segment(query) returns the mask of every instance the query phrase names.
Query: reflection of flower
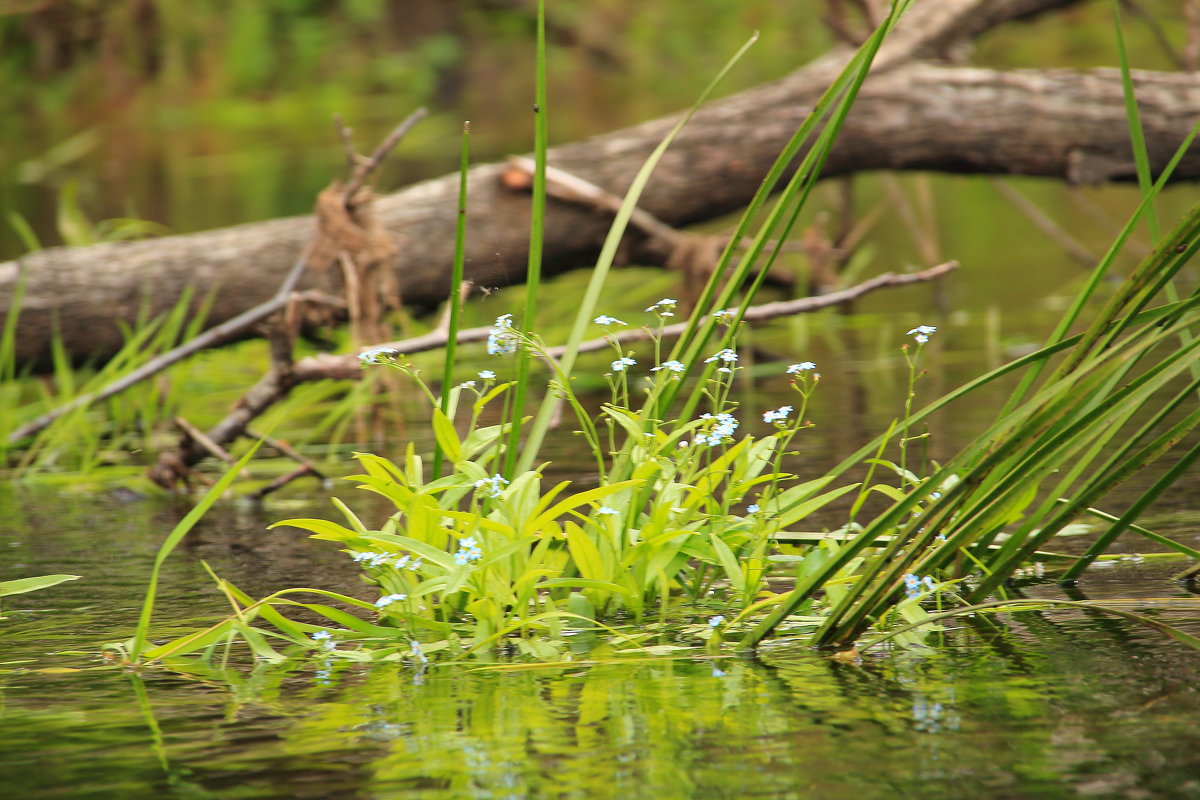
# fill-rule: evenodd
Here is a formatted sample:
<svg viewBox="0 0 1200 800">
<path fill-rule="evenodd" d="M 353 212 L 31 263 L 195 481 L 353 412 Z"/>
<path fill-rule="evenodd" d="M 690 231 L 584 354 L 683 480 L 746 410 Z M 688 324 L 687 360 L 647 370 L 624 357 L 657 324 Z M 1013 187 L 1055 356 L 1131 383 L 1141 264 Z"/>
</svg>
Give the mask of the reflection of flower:
<svg viewBox="0 0 1200 800">
<path fill-rule="evenodd" d="M 708 621 L 708 625 L 712 628 L 716 628 L 723 624 L 727 619 L 722 615 L 717 615 L 712 617 Z"/>
<path fill-rule="evenodd" d="M 332 638 L 331 633 L 327 630 L 322 630 L 312 634 L 313 641 L 322 649 L 330 652 L 336 648 L 336 643 Z"/>
</svg>

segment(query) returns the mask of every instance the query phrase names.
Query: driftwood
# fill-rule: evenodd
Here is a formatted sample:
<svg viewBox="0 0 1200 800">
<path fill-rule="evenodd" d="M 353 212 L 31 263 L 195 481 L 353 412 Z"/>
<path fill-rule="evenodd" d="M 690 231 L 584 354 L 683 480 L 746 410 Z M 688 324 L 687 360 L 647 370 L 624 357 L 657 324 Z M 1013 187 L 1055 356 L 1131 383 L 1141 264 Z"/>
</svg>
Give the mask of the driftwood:
<svg viewBox="0 0 1200 800">
<path fill-rule="evenodd" d="M 917 3 L 883 48 L 824 170 L 825 178 L 865 170 L 923 170 L 1051 177 L 1076 184 L 1135 179 L 1120 80 L 1117 70 L 991 70 L 947 65 L 964 53 L 972 38 L 998 25 L 1059 9 L 1076 0 L 942 0 Z M 52 331 L 59 327 L 67 351 L 78 358 L 115 353 L 123 342 L 117 321 L 133 321 L 145 301 L 155 315 L 171 308 L 190 285 L 198 298 L 216 294 L 208 324 L 217 325 L 271 298 L 312 235 L 312 217 L 298 217 L 148 241 L 47 250 L 0 266 L 0 313 L 5 313 L 22 274 L 26 300 L 19 319 L 17 355 L 22 363 L 47 362 Z M 642 199 L 642 209 L 675 229 L 744 206 L 780 149 L 849 57 L 842 47 L 781 80 L 711 103 L 699 112 L 666 154 Z M 411 306 L 430 308 L 448 296 L 456 217 L 457 175 L 418 184 L 373 203 L 374 214 L 397 250 L 391 267 L 400 296 Z M 479 286 L 498 287 L 522 278 L 527 254 L 528 197 L 504 187 L 504 164 L 478 166 L 471 171 L 466 277 Z M 676 118 L 671 117 L 551 150 L 550 164 L 618 196 Z M 1152 168 L 1160 168 L 1200 114 L 1200 77 L 1192 73 L 1134 72 Z M 609 224 L 609 216 L 572 203 L 551 203 L 547 219 L 544 274 L 591 264 Z M 339 270 L 304 275 L 300 289 L 340 290 Z M 1200 147 L 1185 156 L 1175 175 L 1184 181 L 1200 178 Z M 655 253 L 638 252 L 641 234 L 631 234 L 631 253 L 654 263 Z"/>
<path fill-rule="evenodd" d="M 190 485 L 191 467 L 212 454 L 227 461 L 222 448 L 243 436 L 250 436 L 249 424 L 273 404 L 284 399 L 297 384 L 317 380 L 357 380 L 363 375 L 363 366 L 356 354 L 320 354 L 292 362 L 288 336 L 277 331 L 271 337 L 272 366 L 259 382 L 250 389 L 223 420 L 203 435 L 183 435 L 179 450 L 164 452 L 148 473 L 152 481 L 167 488 L 173 488 L 180 484 Z M 749 308 L 742 318 L 750 323 L 815 311 L 848 303 L 875 291 L 939 279 L 958 267 L 957 262 L 948 262 L 921 271 L 901 274 L 885 273 L 846 289 L 819 296 L 767 303 Z M 376 345 L 396 351 L 400 356 L 442 348 L 449 341 L 448 329 L 440 328 L 425 335 Z M 612 337 L 623 344 L 649 340 L 652 334 L 668 338 L 683 334 L 687 323 L 678 323 L 653 332 L 646 328 L 621 331 Z M 481 327 L 460 330 L 456 338 L 459 343 L 486 341 L 491 328 Z M 609 337 L 602 337 L 580 343 L 580 352 L 599 351 L 611 346 Z M 310 474 L 320 474 L 308 469 L 300 469 L 273 483 L 266 491 L 273 491 L 288 480 Z M 562 355 L 563 347 L 551 347 L 545 353 L 552 359 Z"/>
</svg>

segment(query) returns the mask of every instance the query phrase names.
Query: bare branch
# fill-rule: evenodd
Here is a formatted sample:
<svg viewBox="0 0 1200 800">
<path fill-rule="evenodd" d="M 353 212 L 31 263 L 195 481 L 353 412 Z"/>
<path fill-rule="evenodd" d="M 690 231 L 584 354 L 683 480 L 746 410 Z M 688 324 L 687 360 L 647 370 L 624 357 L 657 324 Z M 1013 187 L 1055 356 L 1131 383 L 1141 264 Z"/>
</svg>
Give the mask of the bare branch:
<svg viewBox="0 0 1200 800">
<path fill-rule="evenodd" d="M 416 124 L 428 116 L 427 110 L 422 107 L 413 112 L 403 121 L 385 138 L 367 160 L 356 164 L 343 196 L 343 203 L 349 208 L 355 195 L 369 177 L 382 163 L 390 153 Z"/>
</svg>

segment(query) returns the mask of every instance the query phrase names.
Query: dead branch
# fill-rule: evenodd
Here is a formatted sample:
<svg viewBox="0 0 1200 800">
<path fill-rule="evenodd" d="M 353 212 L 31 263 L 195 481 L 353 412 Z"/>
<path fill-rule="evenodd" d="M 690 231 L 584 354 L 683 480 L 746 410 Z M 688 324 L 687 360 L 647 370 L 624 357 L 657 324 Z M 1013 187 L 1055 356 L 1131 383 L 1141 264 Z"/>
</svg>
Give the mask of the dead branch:
<svg viewBox="0 0 1200 800">
<path fill-rule="evenodd" d="M 249 422 L 282 399 L 299 383 L 318 380 L 359 380 L 364 372 L 357 354 L 321 354 L 300 359 L 288 370 L 286 378 L 274 367 L 242 398 L 228 415 L 208 432 L 208 439 L 225 445 L 242 435 L 248 435 Z M 880 289 L 904 286 L 939 279 L 958 267 L 958 262 L 950 261 L 921 271 L 901 274 L 885 273 L 846 289 L 819 296 L 767 303 L 748 308 L 743 318 L 746 322 L 761 322 L 781 317 L 813 312 L 853 301 Z M 193 445 L 178 452 L 165 453 L 150 471 L 151 479 L 160 485 L 169 487 L 184 479 L 184 472 L 203 459 L 207 450 Z M 369 349 L 390 348 L 405 356 L 445 347 L 449 337 L 448 330 L 435 330 L 421 336 L 378 344 Z M 619 332 L 614 338 L 622 344 L 648 340 L 659 332 L 641 328 Z M 487 340 L 491 327 L 461 329 L 456 339 L 459 344 Z M 610 337 L 604 337 L 581 342 L 579 352 L 598 351 L 611 346 Z M 660 336 L 675 337 L 686 331 L 686 322 L 664 327 Z M 565 346 L 547 348 L 546 356 L 558 359 L 565 351 Z"/>
<path fill-rule="evenodd" d="M 379 145 L 368 159 L 353 159 L 354 168 L 343 194 L 343 204 L 349 209 L 358 190 L 362 188 L 366 181 L 383 162 L 390 153 L 416 124 L 428 116 L 427 110 L 422 107 L 413 112 L 395 128 Z M 349 143 L 349 131 L 342 138 L 347 147 L 352 147 Z"/>
</svg>

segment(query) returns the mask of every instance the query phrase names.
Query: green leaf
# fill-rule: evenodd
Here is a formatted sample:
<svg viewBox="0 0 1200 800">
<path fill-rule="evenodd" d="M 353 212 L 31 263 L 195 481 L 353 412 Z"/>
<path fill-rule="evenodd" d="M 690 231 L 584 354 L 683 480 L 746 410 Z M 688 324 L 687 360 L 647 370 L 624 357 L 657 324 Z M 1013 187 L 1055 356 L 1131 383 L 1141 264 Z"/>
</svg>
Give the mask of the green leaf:
<svg viewBox="0 0 1200 800">
<path fill-rule="evenodd" d="M 548 523 L 552 522 L 568 512 L 597 500 L 613 495 L 633 486 L 641 484 L 641 480 L 629 480 L 598 487 L 570 496 L 539 515 L 525 526 L 525 533 L 535 532 Z"/>
<path fill-rule="evenodd" d="M 718 536 L 714 533 L 710 533 L 709 538 L 718 560 L 726 575 L 735 591 L 740 594 L 745 591 L 745 577 L 737 558 L 727 544 Z"/>
<path fill-rule="evenodd" d="M 261 438 L 254 443 L 244 455 L 226 471 L 224 475 L 214 484 L 197 504 L 170 532 L 156 555 L 142 609 L 132 642 L 130 655 L 135 661 L 140 659 L 145 644 L 157 592 L 158 577 L 163 563 L 172 551 L 239 475 L 241 471 L 257 451 L 262 442 Z"/>
<path fill-rule="evenodd" d="M 463 450 L 462 445 L 452 422 L 440 408 L 433 408 L 432 421 L 434 433 L 437 442 L 452 464 L 463 460 Z"/>
<path fill-rule="evenodd" d="M 278 522 L 268 526 L 268 530 L 286 526 L 311 531 L 314 539 L 341 542 L 348 542 L 361 538 L 361 534 L 332 521 L 317 519 L 291 519 Z"/>
<path fill-rule="evenodd" d="M 82 577 L 78 575 L 64 574 L 52 574 L 4 581 L 0 581 L 0 597 L 26 593 L 53 586 L 67 581 L 76 580 Z"/>
<path fill-rule="evenodd" d="M 594 580 L 607 581 L 611 579 L 611 571 L 605 563 L 596 545 L 580 526 L 568 520 L 564 525 L 566 533 L 569 551 L 576 566 L 583 577 Z"/>
<path fill-rule="evenodd" d="M 789 526 L 811 514 L 825 505 L 856 489 L 860 485 L 856 483 L 835 489 L 802 502 L 797 503 L 786 509 L 780 514 L 779 523 L 781 527 Z"/>
</svg>

